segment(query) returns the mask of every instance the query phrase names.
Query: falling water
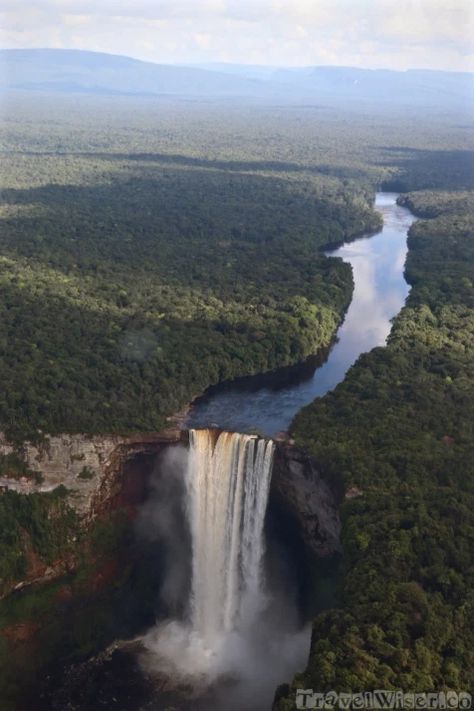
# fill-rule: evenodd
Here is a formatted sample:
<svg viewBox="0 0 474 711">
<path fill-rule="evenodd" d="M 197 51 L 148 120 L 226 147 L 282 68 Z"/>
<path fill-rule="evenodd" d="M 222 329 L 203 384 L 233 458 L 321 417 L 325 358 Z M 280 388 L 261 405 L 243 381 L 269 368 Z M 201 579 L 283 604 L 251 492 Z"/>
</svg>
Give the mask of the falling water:
<svg viewBox="0 0 474 711">
<path fill-rule="evenodd" d="M 208 430 L 191 430 L 189 461 L 186 478 L 189 523 L 192 541 L 192 580 L 191 625 L 206 647 L 212 649 L 223 636 L 252 624 L 264 604 L 262 571 L 263 543 L 263 528 L 270 482 L 274 446 L 272 442 L 249 435 Z"/>
<path fill-rule="evenodd" d="M 158 623 L 143 640 L 147 652 L 141 660 L 147 674 L 163 674 L 178 686 L 183 681 L 188 693 L 194 693 L 205 704 L 195 708 L 259 711 L 270 707 L 275 689 L 281 679 L 290 678 L 307 660 L 310 633 L 309 626 L 301 626 L 290 583 L 285 576 L 283 585 L 273 577 L 271 591 L 266 590 L 264 575 L 264 525 L 270 486 L 274 448 L 274 442 L 250 435 L 204 429 L 189 431 L 190 444 L 181 481 L 184 475 L 184 508 L 190 535 L 190 586 L 188 612 L 183 619 L 169 619 Z M 169 528 L 170 544 L 175 544 L 172 524 Z M 170 466 L 169 476 L 178 473 Z M 179 546 L 175 549 L 179 560 Z"/>
</svg>

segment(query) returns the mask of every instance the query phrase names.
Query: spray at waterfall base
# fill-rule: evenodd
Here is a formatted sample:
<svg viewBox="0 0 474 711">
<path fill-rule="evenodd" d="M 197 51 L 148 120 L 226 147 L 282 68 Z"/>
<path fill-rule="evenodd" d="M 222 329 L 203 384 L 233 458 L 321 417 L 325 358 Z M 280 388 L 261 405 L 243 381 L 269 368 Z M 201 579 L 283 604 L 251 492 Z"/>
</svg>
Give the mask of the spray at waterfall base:
<svg viewBox="0 0 474 711">
<path fill-rule="evenodd" d="M 181 482 L 183 496 L 181 510 L 189 531 L 190 553 L 188 600 L 182 615 L 159 623 L 143 640 L 147 651 L 142 661 L 148 672 L 158 670 L 175 678 L 208 685 L 222 678 L 242 679 L 250 687 L 267 679 L 270 690 L 305 662 L 309 643 L 308 628 L 302 629 L 293 605 L 267 588 L 264 566 L 265 550 L 264 526 L 270 487 L 274 449 L 274 442 L 249 435 L 208 430 L 191 430 L 189 451 L 182 449 L 180 455 L 173 453 L 174 460 L 161 465 L 164 476 Z M 173 566 L 180 555 L 171 552 L 170 561 Z M 179 547 L 176 538 L 169 543 Z"/>
</svg>

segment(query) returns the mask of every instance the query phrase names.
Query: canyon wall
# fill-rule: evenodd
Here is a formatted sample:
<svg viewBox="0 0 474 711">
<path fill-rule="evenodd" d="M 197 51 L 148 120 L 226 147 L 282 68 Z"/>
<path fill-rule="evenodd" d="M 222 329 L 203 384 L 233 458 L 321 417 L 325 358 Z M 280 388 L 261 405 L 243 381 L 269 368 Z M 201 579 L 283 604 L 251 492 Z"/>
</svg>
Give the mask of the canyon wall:
<svg viewBox="0 0 474 711">
<path fill-rule="evenodd" d="M 159 454 L 169 445 L 178 443 L 188 435 L 176 427 L 161 432 L 128 436 L 109 435 L 99 436 L 65 434 L 45 437 L 41 443 L 23 443 L 19 448 L 0 436 L 0 455 L 4 464 L 0 482 L 0 501 L 4 497 L 2 511 L 6 523 L 16 521 L 17 528 L 6 531 L 12 542 L 6 549 L 0 575 L 0 709 L 4 700 L 9 710 L 23 711 L 32 707 L 28 693 L 35 695 L 39 677 L 59 662 L 86 658 L 108 645 L 117 636 L 130 636 L 142 627 L 153 623 L 158 581 L 150 575 L 154 571 L 159 577 L 159 566 L 149 564 L 146 550 L 135 551 L 133 532 L 134 520 L 147 494 L 149 479 L 156 467 Z M 22 462 L 23 473 L 10 470 L 10 461 L 16 464 Z M 17 568 L 8 563 L 8 557 L 23 561 Z M 23 501 L 10 492 L 29 494 Z M 59 487 L 63 487 L 63 495 L 56 496 Z M 60 523 L 61 533 L 58 538 L 57 529 Z"/>
<path fill-rule="evenodd" d="M 40 443 L 26 442 L 19 446 L 11 443 L 0 433 L 0 457 L 16 454 L 26 465 L 29 474 L 22 476 L 9 476 L 8 472 L 0 477 L 0 489 L 7 489 L 27 494 L 51 491 L 61 485 L 67 488 L 70 493 L 69 503 L 79 515 L 87 520 L 96 515 L 102 505 L 107 506 L 109 500 L 118 494 L 123 483 L 121 477 L 124 465 L 140 455 L 153 455 L 159 453 L 165 445 L 180 442 L 184 435 L 178 428 L 170 428 L 157 433 L 139 434 L 130 436 L 73 434 L 46 435 Z"/>
<path fill-rule="evenodd" d="M 159 464 L 159 454 L 168 447 L 188 442 L 188 433 L 175 427 L 161 432 L 128 436 L 108 435 L 104 436 L 70 435 L 46 436 L 40 444 L 25 443 L 18 449 L 0 437 L 0 456 L 19 455 L 26 465 L 28 474 L 9 478 L 5 470 L 0 480 L 0 496 L 9 489 L 24 493 L 47 493 L 62 485 L 68 492 L 65 502 L 74 509 L 79 526 L 54 560 L 45 560 L 27 543 L 23 550 L 27 563 L 26 573 L 8 586 L 0 603 L 0 695 L 11 694 L 11 708 L 24 710 L 16 701 L 26 692 L 34 693 L 38 673 L 94 655 L 118 637 L 127 638 L 153 624 L 162 574 L 159 554 L 153 545 L 148 549 L 141 544 L 137 547 L 133 533 L 134 520 L 147 495 L 149 478 Z M 319 559 L 329 558 L 340 551 L 338 507 L 343 494 L 338 485 L 328 485 L 312 461 L 288 442 L 276 442 L 270 504 L 275 501 L 294 521 L 304 545 Z M 56 509 L 51 508 L 51 517 L 56 516 Z"/>
<path fill-rule="evenodd" d="M 67 503 L 76 513 L 83 529 L 87 530 L 96 520 L 108 520 L 115 511 L 125 512 L 129 520 L 133 520 L 139 507 L 146 498 L 148 479 L 156 467 L 156 456 L 168 446 L 188 441 L 188 432 L 174 427 L 156 433 L 138 434 L 130 436 L 65 434 L 45 437 L 41 443 L 24 443 L 20 448 L 15 447 L 0 434 L 0 458 L 16 453 L 26 464 L 28 476 L 0 476 L 0 491 L 12 490 L 26 494 L 50 492 L 60 485 L 67 489 Z M 340 551 L 340 524 L 338 510 L 343 493 L 339 484 L 325 481 L 312 461 L 288 442 L 276 442 L 271 489 L 273 497 L 293 519 L 301 533 L 304 544 L 318 557 L 328 557 Z M 28 555 L 28 571 L 23 579 L 12 582 L 11 590 L 19 589 L 27 584 L 60 576 L 74 569 L 74 556 L 46 563 L 34 555 Z"/>
<path fill-rule="evenodd" d="M 24 442 L 21 446 L 13 445 L 0 434 L 0 458 L 7 458 L 13 455 L 24 463 L 26 472 L 22 475 L 4 469 L 0 479 L 0 496 L 9 490 L 24 494 L 45 494 L 63 486 L 67 491 L 65 502 L 77 515 L 81 535 L 71 534 L 71 540 L 52 560 L 37 550 L 34 532 L 22 527 L 21 540 L 16 543 L 18 554 L 24 556 L 23 572 L 14 578 L 1 580 L 1 597 L 37 583 L 48 582 L 72 573 L 77 569 L 79 559 L 84 554 L 82 542 L 87 538 L 87 532 L 98 522 L 110 520 L 114 513 L 121 510 L 131 522 L 146 497 L 148 480 L 156 465 L 157 455 L 167 446 L 185 439 L 187 435 L 175 427 L 160 432 L 128 436 L 69 434 L 47 436 L 39 443 Z M 65 510 L 52 506 L 47 520 L 52 520 Z"/>
<path fill-rule="evenodd" d="M 301 533 L 302 540 L 311 552 L 319 558 L 326 558 L 341 552 L 340 535 L 341 525 L 339 515 L 339 506 L 343 496 L 342 482 L 328 483 L 318 470 L 316 463 L 288 442 L 278 442 L 275 453 L 272 481 L 272 493 L 279 505 L 291 515 Z"/>
</svg>

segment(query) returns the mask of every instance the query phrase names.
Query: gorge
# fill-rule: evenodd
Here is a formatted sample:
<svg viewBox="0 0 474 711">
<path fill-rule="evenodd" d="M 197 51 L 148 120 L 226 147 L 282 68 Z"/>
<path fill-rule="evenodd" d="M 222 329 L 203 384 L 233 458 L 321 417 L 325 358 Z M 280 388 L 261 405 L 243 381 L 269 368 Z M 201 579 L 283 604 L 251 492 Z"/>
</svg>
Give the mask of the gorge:
<svg viewBox="0 0 474 711">
<path fill-rule="evenodd" d="M 190 524 L 193 550 L 191 605 L 192 630 L 198 631 L 199 641 L 217 635 L 222 643 L 222 631 L 237 633 L 254 619 L 264 620 L 263 518 L 267 505 L 265 492 L 269 490 L 270 463 L 262 469 L 264 440 L 258 440 L 256 459 L 253 453 L 254 438 L 241 434 L 191 429 L 189 462 L 187 470 L 188 504 L 191 508 Z M 216 387 L 194 403 L 186 422 L 189 427 L 223 427 L 233 431 L 248 432 L 257 431 L 268 437 L 288 430 L 292 419 L 302 407 L 336 387 L 360 354 L 385 343 L 391 327 L 391 321 L 403 305 L 409 289 L 403 275 L 407 249 L 407 232 L 414 218 L 409 210 L 397 204 L 397 193 L 377 193 L 375 207 L 383 213 L 384 226 L 379 234 L 362 238 L 326 253 L 330 257 L 338 256 L 351 264 L 354 280 L 353 298 L 327 361 L 301 380 L 299 368 L 293 368 L 294 378 L 282 386 L 259 386 L 259 376 Z M 273 507 L 278 499 L 286 515 L 299 530 L 301 537 L 299 544 L 320 559 L 335 559 L 340 549 L 339 536 L 338 501 L 344 494 L 334 480 L 329 487 L 312 463 L 283 443 L 277 443 L 278 472 L 273 482 Z M 305 624 L 312 614 L 302 612 L 291 633 L 300 643 L 293 650 L 294 658 L 285 671 L 289 677 L 297 672 L 309 644 L 309 631 Z M 247 513 L 255 507 L 252 487 L 247 491 L 245 471 L 253 483 L 257 469 L 261 478 L 260 503 L 253 518 L 254 533 L 249 538 Z M 176 648 L 171 639 L 171 650 L 174 660 L 186 668 L 186 651 L 192 648 L 194 659 L 207 656 L 189 645 L 189 629 Z M 269 708 L 273 679 L 270 673 L 268 691 L 258 698 L 256 705 L 247 697 L 244 708 Z M 170 627 L 158 629 L 155 652 L 160 649 L 160 633 L 170 654 Z M 235 658 L 225 672 L 245 678 L 245 671 Z M 246 636 L 244 654 L 252 658 L 251 644 L 259 648 L 252 636 Z M 250 445 L 250 470 L 243 460 L 239 447 Z M 265 649 L 267 670 L 274 666 L 270 642 Z M 245 604 L 250 589 L 253 600 L 250 619 Z M 285 644 L 279 639 L 280 655 L 285 658 Z M 265 686 L 265 674 L 260 672 L 260 692 Z M 297 603 L 287 597 L 284 603 L 294 607 Z M 223 663 L 225 647 L 216 656 Z M 241 574 L 240 597 L 235 594 Z M 271 608 L 271 595 L 267 594 L 266 606 Z M 200 442 L 203 449 L 197 457 L 196 448 Z M 304 569 L 301 577 L 309 577 L 309 569 Z M 355 492 L 345 492 L 346 496 L 360 495 Z M 236 568 L 240 545 L 240 565 Z M 221 707 L 230 705 L 227 697 Z M 213 707 L 220 708 L 214 699 Z"/>
<path fill-rule="evenodd" d="M 412 221 L 411 212 L 396 204 L 396 194 L 378 193 L 376 205 L 384 214 L 384 228 L 379 234 L 356 240 L 326 254 L 343 258 L 351 264 L 355 282 L 353 298 L 327 362 L 312 372 L 295 366 L 290 382 L 269 387 L 259 376 L 220 386 L 195 401 L 184 426 L 189 427 L 189 447 L 181 473 L 185 482 L 185 507 L 191 551 L 187 589 L 181 592 L 182 604 L 181 619 L 170 620 L 158 609 L 158 624 L 143 637 L 143 668 L 151 675 L 158 669 L 175 677 L 200 660 L 198 672 L 209 678 L 241 676 L 249 689 L 263 678 L 273 663 L 275 675 L 270 674 L 264 702 L 260 698 L 255 708 L 269 707 L 275 686 L 303 666 L 309 646 L 308 611 L 304 612 L 297 580 L 291 592 L 282 588 L 269 604 L 264 572 L 277 589 L 283 577 L 280 570 L 274 576 L 270 559 L 282 558 L 285 570 L 295 546 L 290 542 L 284 552 L 270 522 L 265 530 L 264 521 L 270 494 L 268 517 L 278 526 L 284 521 L 282 537 L 298 528 L 299 541 L 311 554 L 322 559 L 329 559 L 339 551 L 337 501 L 345 493 L 327 485 L 317 472 L 317 467 L 300 453 L 292 451 L 286 435 L 275 443 L 249 433 L 256 431 L 269 438 L 288 430 L 295 414 L 310 401 L 334 388 L 360 354 L 386 341 L 392 319 L 403 304 L 409 289 L 403 277 L 407 231 Z M 278 655 L 271 655 L 272 634 L 263 633 L 260 642 L 252 634 L 252 623 L 266 611 L 275 629 L 278 612 L 290 610 L 291 623 L 285 632 L 288 654 L 282 666 L 275 666 Z M 163 460 L 156 464 L 156 454 L 169 449 L 186 446 L 187 432 L 172 435 L 168 443 L 148 446 L 147 479 L 154 468 L 157 478 L 166 476 Z M 258 678 L 246 675 L 249 663 L 264 655 L 267 671 L 258 666 Z M 60 688 L 59 696 L 46 695 L 46 703 L 57 709 L 69 692 Z M 147 486 L 145 481 L 135 507 L 147 506 Z M 109 661 L 101 662 L 97 685 L 107 674 Z M 192 659 L 187 659 L 184 653 L 193 639 Z M 147 447 L 137 442 L 137 454 L 146 452 Z M 31 457 L 31 465 L 40 468 L 37 457 Z M 272 459 L 276 467 L 270 487 Z M 307 575 L 306 561 L 299 568 Z M 213 666 L 219 657 L 222 666 Z M 155 699 L 156 689 L 148 692 Z M 37 490 L 49 485 L 46 480 Z M 281 637 L 276 646 L 282 648 Z"/>
</svg>

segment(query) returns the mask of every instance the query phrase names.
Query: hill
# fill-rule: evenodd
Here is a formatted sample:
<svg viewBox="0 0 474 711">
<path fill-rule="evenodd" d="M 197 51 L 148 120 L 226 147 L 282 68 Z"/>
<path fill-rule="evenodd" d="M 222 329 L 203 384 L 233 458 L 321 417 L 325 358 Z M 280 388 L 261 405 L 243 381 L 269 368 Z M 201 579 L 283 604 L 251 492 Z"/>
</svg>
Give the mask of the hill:
<svg viewBox="0 0 474 711">
<path fill-rule="evenodd" d="M 422 70 L 396 71 L 338 67 L 275 68 L 249 65 L 215 64 L 188 67 L 157 64 L 115 55 L 77 50 L 48 49 L 0 50 L 1 75 L 0 88 L 71 93 L 206 97 L 233 97 L 298 101 L 349 102 L 354 105 L 361 101 L 367 101 L 395 105 L 468 107 L 474 95 L 473 74 Z"/>
</svg>

